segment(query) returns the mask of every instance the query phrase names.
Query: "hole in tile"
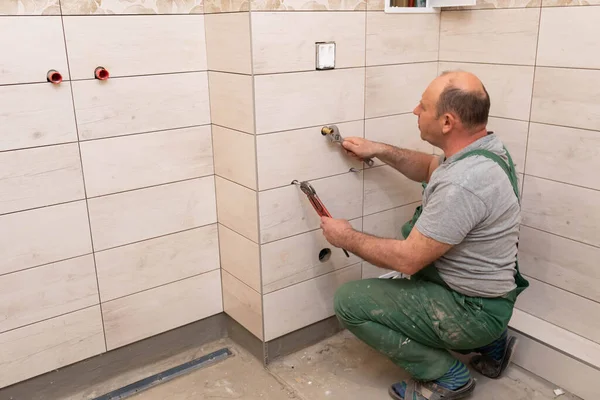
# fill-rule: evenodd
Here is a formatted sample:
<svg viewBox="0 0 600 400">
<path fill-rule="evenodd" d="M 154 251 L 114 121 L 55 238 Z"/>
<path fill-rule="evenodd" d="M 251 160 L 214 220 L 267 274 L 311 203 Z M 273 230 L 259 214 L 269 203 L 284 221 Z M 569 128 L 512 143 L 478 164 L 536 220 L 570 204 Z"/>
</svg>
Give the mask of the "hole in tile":
<svg viewBox="0 0 600 400">
<path fill-rule="evenodd" d="M 331 254 L 331 250 L 328 248 L 323 248 L 319 253 L 319 261 L 321 262 L 325 262 L 330 259 Z"/>
</svg>

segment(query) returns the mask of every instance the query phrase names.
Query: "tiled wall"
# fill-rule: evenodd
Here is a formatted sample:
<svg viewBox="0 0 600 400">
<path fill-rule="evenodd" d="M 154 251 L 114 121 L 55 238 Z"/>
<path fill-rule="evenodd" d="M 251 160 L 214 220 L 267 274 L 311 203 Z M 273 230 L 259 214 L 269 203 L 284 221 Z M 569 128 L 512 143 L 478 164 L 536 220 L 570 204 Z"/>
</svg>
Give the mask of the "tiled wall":
<svg viewBox="0 0 600 400">
<path fill-rule="evenodd" d="M 222 312 L 221 282 L 206 51 L 204 19 L 200 2 L 186 2 L 186 7 L 174 2 L 148 1 L 97 1 L 52 0 L 32 2 L 31 1 L 1 1 L 0 26 L 0 164 L 0 388 L 31 377 L 217 313 Z M 56 68 L 65 78 L 58 86 L 46 82 L 46 72 Z M 108 81 L 94 80 L 94 69 L 101 64 L 112 74 Z M 160 15 L 123 15 L 151 13 Z"/>
</svg>

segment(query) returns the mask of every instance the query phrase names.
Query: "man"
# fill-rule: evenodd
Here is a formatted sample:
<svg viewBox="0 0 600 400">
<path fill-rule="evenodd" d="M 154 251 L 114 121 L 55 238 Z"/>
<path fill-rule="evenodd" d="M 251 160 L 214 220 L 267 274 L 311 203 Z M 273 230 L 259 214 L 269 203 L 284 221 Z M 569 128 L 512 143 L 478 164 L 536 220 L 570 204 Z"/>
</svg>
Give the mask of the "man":
<svg viewBox="0 0 600 400">
<path fill-rule="evenodd" d="M 490 104 L 489 94 L 477 77 L 464 71 L 444 72 L 428 86 L 415 110 L 422 139 L 443 150 L 445 156 L 439 157 L 358 138 L 349 138 L 342 144 L 350 154 L 361 159 L 376 157 L 415 181 L 423 182 L 423 200 L 412 219 L 402 229 L 403 240 L 380 238 L 355 231 L 347 221 L 323 218 L 321 226 L 325 236 L 332 245 L 346 249 L 375 265 L 409 275 L 411 279 L 371 279 L 347 283 L 338 290 L 335 297 L 335 311 L 342 324 L 360 339 L 384 354 L 411 374 L 414 379 L 392 385 L 389 390 L 391 398 L 411 400 L 459 399 L 468 396 L 476 386 L 466 366 L 451 355 L 450 350 L 466 354 L 478 352 L 471 362 L 474 369 L 491 378 L 498 378 L 509 363 L 515 344 L 515 338 L 507 338 L 507 327 L 517 295 L 529 285 L 519 274 L 516 257 L 520 218 L 520 204 L 517 178 L 511 158 L 499 139 L 486 129 Z"/>
</svg>

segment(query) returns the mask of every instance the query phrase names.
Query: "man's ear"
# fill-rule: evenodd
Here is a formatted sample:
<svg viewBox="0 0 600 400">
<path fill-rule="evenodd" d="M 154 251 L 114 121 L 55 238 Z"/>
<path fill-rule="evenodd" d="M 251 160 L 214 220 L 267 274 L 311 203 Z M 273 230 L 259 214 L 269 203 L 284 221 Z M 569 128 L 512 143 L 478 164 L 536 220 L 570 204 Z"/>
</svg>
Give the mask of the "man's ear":
<svg viewBox="0 0 600 400">
<path fill-rule="evenodd" d="M 445 134 L 451 131 L 457 122 L 455 116 L 450 113 L 445 113 L 442 117 L 442 132 Z"/>
</svg>

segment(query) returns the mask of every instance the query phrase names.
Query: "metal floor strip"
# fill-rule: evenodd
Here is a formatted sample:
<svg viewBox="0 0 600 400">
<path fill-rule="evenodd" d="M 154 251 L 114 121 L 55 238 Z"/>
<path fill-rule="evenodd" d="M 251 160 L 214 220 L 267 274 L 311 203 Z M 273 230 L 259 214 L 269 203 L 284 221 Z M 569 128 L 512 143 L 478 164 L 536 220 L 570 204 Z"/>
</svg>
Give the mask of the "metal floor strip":
<svg viewBox="0 0 600 400">
<path fill-rule="evenodd" d="M 211 353 L 196 359 L 156 374 L 110 392 L 92 400 L 120 400 L 141 392 L 158 385 L 195 370 L 209 366 L 226 359 L 234 354 L 228 348 L 223 348 Z"/>
</svg>

